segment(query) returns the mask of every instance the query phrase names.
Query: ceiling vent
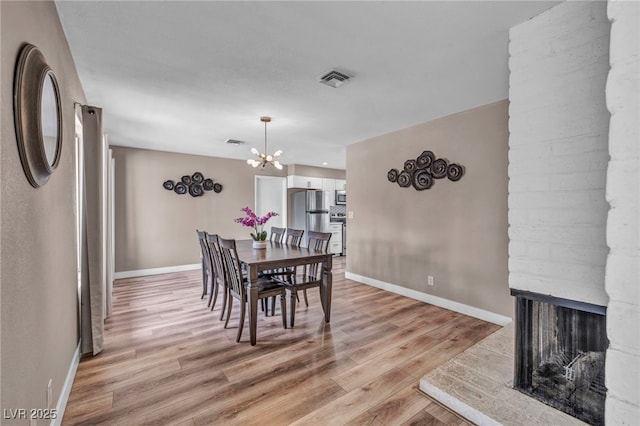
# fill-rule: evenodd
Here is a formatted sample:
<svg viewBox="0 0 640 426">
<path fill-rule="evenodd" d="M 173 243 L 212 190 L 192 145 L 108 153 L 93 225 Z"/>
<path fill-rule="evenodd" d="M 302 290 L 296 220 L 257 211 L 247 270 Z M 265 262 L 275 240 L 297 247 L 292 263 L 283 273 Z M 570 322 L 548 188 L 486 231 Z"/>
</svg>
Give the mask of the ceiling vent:
<svg viewBox="0 0 640 426">
<path fill-rule="evenodd" d="M 352 78 L 344 73 L 340 72 L 336 70 L 332 70 L 320 78 L 320 82 L 334 88 L 340 87 L 342 85 L 348 82 Z"/>
<path fill-rule="evenodd" d="M 245 143 L 245 141 L 233 139 L 227 139 L 226 142 L 227 144 L 236 145 L 241 145 Z"/>
</svg>

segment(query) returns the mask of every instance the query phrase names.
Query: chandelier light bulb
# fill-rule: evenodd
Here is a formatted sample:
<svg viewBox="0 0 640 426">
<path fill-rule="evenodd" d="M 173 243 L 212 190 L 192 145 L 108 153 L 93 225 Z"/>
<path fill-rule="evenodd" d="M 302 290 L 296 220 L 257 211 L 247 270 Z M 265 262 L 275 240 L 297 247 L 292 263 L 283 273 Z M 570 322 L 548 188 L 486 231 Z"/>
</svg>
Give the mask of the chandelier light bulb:
<svg viewBox="0 0 640 426">
<path fill-rule="evenodd" d="M 283 151 L 282 150 L 278 150 L 274 153 L 273 157 L 278 157 L 283 154 Z"/>
<path fill-rule="evenodd" d="M 255 147 L 251 149 L 251 153 L 255 155 L 258 155 L 259 153 L 258 151 Z"/>
</svg>

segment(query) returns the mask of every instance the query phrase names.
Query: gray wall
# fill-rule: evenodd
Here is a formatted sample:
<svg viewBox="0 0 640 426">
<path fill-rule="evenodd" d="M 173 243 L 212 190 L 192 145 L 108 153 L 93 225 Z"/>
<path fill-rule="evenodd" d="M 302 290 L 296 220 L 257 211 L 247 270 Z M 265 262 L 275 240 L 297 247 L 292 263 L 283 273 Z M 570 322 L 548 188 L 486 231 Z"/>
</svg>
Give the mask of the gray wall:
<svg viewBox="0 0 640 426">
<path fill-rule="evenodd" d="M 1 25 L 1 125 L 0 165 L 1 213 L 0 257 L 2 266 L 0 273 L 1 293 L 1 408 L 46 408 L 46 388 L 48 381 L 52 378 L 53 404 L 57 402 L 78 341 L 75 229 L 74 190 L 75 185 L 74 102 L 86 103 L 85 97 L 53 2 L 13 2 L 1 1 L 0 5 Z M 60 90 L 63 120 L 62 157 L 57 169 L 43 188 L 35 189 L 29 185 L 21 166 L 16 143 L 12 102 L 14 70 L 20 47 L 26 42 L 37 45 L 56 75 Z"/>
<path fill-rule="evenodd" d="M 507 202 L 508 104 L 505 100 L 353 144 L 347 147 L 347 161 L 349 197 L 348 210 L 354 213 L 354 219 L 348 219 L 347 268 L 349 272 L 433 295 L 509 317 L 513 316 L 513 304 L 509 293 L 507 269 Z M 392 168 L 402 169 L 405 160 L 418 157 L 423 150 L 431 150 L 438 156 L 466 166 L 466 175 L 459 181 L 437 180 L 431 189 L 423 191 L 400 187 L 386 179 L 387 171 Z M 427 275 L 434 276 L 434 286 L 427 286 Z"/>
<path fill-rule="evenodd" d="M 286 169 L 279 171 L 272 167 L 253 169 L 245 161 L 121 147 L 114 146 L 113 150 L 115 162 L 115 272 L 132 271 L 200 263 L 200 250 L 197 242 L 196 229 L 219 234 L 226 238 L 250 238 L 250 229 L 235 223 L 234 219 L 245 214 L 239 210 L 246 206 L 254 208 L 254 175 L 286 176 Z M 176 181 L 183 175 L 190 175 L 199 170 L 204 176 L 222 184 L 222 193 L 206 192 L 204 196 L 195 198 L 188 195 L 179 195 L 163 188 L 162 183 L 169 179 Z"/>
</svg>

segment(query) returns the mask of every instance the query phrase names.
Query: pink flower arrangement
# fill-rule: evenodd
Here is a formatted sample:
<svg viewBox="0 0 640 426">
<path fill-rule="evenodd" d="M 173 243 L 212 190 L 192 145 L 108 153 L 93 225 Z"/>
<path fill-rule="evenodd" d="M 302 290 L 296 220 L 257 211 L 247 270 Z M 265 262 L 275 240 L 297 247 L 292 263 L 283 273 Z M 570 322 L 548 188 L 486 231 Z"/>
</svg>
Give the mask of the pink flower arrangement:
<svg viewBox="0 0 640 426">
<path fill-rule="evenodd" d="M 265 216 L 261 217 L 257 217 L 255 213 L 248 207 L 241 209 L 247 216 L 235 219 L 235 222 L 241 224 L 246 227 L 250 227 L 254 229 L 255 233 L 250 234 L 254 241 L 265 241 L 267 237 L 267 231 L 263 230 L 263 226 L 271 217 L 279 215 L 278 213 L 272 212 L 268 212 Z"/>
</svg>

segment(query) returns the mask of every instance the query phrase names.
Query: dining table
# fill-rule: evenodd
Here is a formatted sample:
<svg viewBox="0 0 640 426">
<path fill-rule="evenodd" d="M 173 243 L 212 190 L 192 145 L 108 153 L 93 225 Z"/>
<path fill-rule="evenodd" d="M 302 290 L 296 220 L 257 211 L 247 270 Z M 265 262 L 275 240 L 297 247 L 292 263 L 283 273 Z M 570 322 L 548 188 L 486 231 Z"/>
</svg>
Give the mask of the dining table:
<svg viewBox="0 0 640 426">
<path fill-rule="evenodd" d="M 311 264 L 322 264 L 321 270 L 322 282 L 320 286 L 320 297 L 326 323 L 330 322 L 332 290 L 332 254 L 325 251 L 289 245 L 272 241 L 266 241 L 266 248 L 253 248 L 253 240 L 236 240 L 236 248 L 238 257 L 247 274 L 247 297 L 251 346 L 256 344 L 257 322 L 258 290 L 257 286 L 259 273 L 261 271 L 300 266 Z"/>
</svg>

